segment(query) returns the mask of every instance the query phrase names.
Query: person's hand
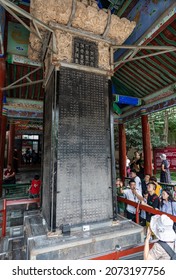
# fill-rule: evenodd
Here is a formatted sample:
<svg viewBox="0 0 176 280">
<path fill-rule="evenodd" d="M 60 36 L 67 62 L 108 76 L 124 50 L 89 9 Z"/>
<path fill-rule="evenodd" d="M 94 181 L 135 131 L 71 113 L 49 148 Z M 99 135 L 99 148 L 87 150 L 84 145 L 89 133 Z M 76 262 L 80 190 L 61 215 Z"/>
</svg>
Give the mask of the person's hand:
<svg viewBox="0 0 176 280">
<path fill-rule="evenodd" d="M 150 226 L 148 226 L 147 231 L 146 240 L 149 241 L 151 237 L 152 232 Z"/>
<path fill-rule="evenodd" d="M 132 193 L 135 194 L 137 193 L 135 187 L 133 190 L 132 188 Z"/>
</svg>

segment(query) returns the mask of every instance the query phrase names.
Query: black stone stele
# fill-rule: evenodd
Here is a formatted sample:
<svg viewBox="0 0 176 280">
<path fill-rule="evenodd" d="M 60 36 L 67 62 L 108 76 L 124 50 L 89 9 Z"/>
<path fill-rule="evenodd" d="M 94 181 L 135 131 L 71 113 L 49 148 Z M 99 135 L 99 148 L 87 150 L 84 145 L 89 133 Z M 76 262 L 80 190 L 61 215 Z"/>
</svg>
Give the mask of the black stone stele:
<svg viewBox="0 0 176 280">
<path fill-rule="evenodd" d="M 60 71 L 54 72 L 49 82 L 45 97 L 45 105 L 44 146 L 43 190 L 43 213 L 49 226 L 53 229 L 59 228 L 61 224 L 69 224 L 74 225 L 102 221 L 112 219 L 113 215 L 112 196 L 111 152 L 110 133 L 108 78 L 104 75 L 97 74 L 79 70 L 61 67 Z"/>
</svg>

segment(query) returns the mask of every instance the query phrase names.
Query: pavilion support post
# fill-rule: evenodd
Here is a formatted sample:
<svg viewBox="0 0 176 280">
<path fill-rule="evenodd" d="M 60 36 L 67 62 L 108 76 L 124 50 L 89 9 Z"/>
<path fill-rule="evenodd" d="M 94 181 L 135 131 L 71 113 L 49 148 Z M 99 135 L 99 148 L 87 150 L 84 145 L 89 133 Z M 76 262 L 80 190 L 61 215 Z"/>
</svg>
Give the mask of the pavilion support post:
<svg viewBox="0 0 176 280">
<path fill-rule="evenodd" d="M 0 193 L 0 197 L 2 197 L 2 186 L 3 176 L 4 158 L 5 142 L 6 134 L 6 130 L 7 116 L 3 113 L 3 92 L 1 89 L 4 86 L 5 82 L 5 60 L 4 58 L 0 58 Z"/>
<path fill-rule="evenodd" d="M 3 176 L 4 160 L 5 143 L 6 141 L 6 132 L 7 118 L 6 114 L 3 113 L 2 117 L 1 118 L 1 125 L 0 142 L 0 152 L 1 150 L 0 155 L 0 197 L 2 197 L 2 188 Z"/>
<path fill-rule="evenodd" d="M 150 125 L 148 120 L 148 116 L 145 109 L 143 109 L 142 111 L 141 109 L 141 113 L 142 131 L 143 147 L 144 157 L 144 168 L 145 174 L 151 174 L 152 176 L 152 153 L 151 146 L 150 129 Z"/>
<path fill-rule="evenodd" d="M 126 140 L 125 125 L 123 123 L 119 123 L 119 153 L 119 164 L 120 178 L 121 178 L 123 182 L 125 182 L 126 172 Z"/>
<path fill-rule="evenodd" d="M 1 89 L 2 88 L 4 87 L 5 81 L 5 70 L 6 72 L 5 67 L 5 60 L 4 58 L 0 58 L 0 117 L 2 115 L 3 101 L 3 91 Z"/>
<path fill-rule="evenodd" d="M 11 122 L 10 127 L 8 141 L 8 164 L 11 164 L 13 167 L 13 153 L 14 149 L 15 135 L 15 125 L 16 124 L 12 123 Z"/>
</svg>

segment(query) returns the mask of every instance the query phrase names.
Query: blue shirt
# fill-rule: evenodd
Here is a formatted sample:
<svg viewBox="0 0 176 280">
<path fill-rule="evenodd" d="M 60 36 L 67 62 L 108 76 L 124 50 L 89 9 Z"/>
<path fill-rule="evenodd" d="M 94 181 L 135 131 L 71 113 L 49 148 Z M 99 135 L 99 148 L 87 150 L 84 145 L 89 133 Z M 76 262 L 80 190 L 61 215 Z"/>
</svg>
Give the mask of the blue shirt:
<svg viewBox="0 0 176 280">
<path fill-rule="evenodd" d="M 163 212 L 176 216 L 176 202 L 174 201 L 170 202 L 172 201 L 163 201 L 163 205 L 161 207 L 160 205 L 160 210 Z"/>
</svg>

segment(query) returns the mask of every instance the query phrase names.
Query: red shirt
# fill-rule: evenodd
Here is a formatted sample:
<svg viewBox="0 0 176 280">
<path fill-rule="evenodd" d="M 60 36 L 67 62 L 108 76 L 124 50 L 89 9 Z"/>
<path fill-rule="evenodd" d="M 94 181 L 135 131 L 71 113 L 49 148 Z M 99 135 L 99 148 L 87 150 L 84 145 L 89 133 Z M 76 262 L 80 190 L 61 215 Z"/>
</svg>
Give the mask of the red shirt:
<svg viewBox="0 0 176 280">
<path fill-rule="evenodd" d="M 30 193 L 33 194 L 39 194 L 40 190 L 41 182 L 41 180 L 37 180 L 33 179 L 31 183 Z"/>
</svg>

